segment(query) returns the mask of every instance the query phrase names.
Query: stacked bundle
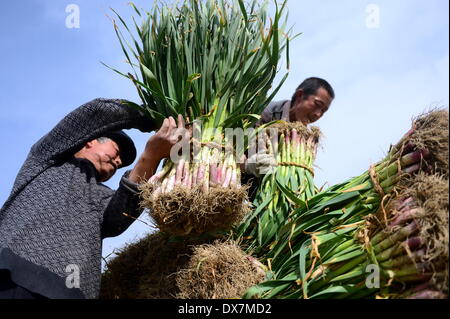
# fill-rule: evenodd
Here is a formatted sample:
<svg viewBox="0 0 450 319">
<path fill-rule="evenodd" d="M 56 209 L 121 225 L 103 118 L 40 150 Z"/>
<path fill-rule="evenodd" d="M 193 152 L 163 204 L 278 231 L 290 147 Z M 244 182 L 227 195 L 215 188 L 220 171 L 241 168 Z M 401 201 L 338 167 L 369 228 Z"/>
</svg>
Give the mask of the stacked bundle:
<svg viewBox="0 0 450 319">
<path fill-rule="evenodd" d="M 402 193 L 401 189 L 422 189 L 424 184 L 417 181 L 412 182 L 411 176 L 420 171 L 428 173 L 433 172 L 448 178 L 448 111 L 438 110 L 421 116 L 414 121 L 412 128 L 398 144 L 393 147 L 385 159 L 360 176 L 342 184 L 336 185 L 306 201 L 297 201 L 300 207 L 295 210 L 289 223 L 279 230 L 280 239 L 267 256 L 271 262 L 274 279 L 263 283 L 249 290 L 247 296 L 259 295 L 267 298 L 274 297 L 287 298 L 360 297 L 376 293 L 379 289 L 368 289 L 366 283 L 368 265 L 375 265 L 376 270 L 393 275 L 389 279 L 408 280 L 427 279 L 431 274 L 441 273 L 443 261 L 436 262 L 436 251 L 442 252 L 442 247 L 432 238 L 448 238 L 448 196 L 438 208 L 423 205 L 424 200 L 433 202 L 442 197 L 442 183 L 438 183 L 438 177 L 429 177 L 437 183 L 437 195 L 433 193 L 421 200 L 419 195 L 398 204 L 398 200 L 407 193 Z M 373 219 L 378 216 L 379 220 L 385 221 L 383 230 L 378 226 L 376 235 L 373 230 Z M 389 222 L 389 214 L 397 215 L 396 219 Z M 410 255 L 402 255 L 405 246 Z M 427 242 L 434 243 L 431 247 L 423 245 Z M 447 256 L 442 256 L 448 265 L 448 249 Z M 370 228 L 365 224 L 372 219 Z M 406 214 L 394 213 L 397 209 Z M 418 231 L 422 239 L 415 237 Z M 411 211 L 411 207 L 422 207 Z M 409 222 L 420 217 L 420 221 Z M 429 229 L 435 229 L 430 235 Z M 357 240 L 362 237 L 363 243 Z M 442 222 L 443 227 L 437 225 Z"/>
<path fill-rule="evenodd" d="M 131 107 L 139 109 L 160 124 L 164 118 L 182 116 L 192 122 L 192 138 L 181 145 L 182 154 L 175 153 L 164 163 L 162 171 L 141 185 L 142 206 L 147 208 L 161 231 L 127 248 L 115 259 L 111 261 L 104 276 L 103 295 L 107 297 L 143 298 L 194 297 L 234 297 L 261 279 L 254 261 L 234 246 L 232 250 L 226 242 L 207 247 L 214 252 L 204 256 L 204 249 L 196 246 L 209 243 L 204 234 L 228 229 L 239 222 L 250 210 L 245 186 L 241 185 L 238 161 L 248 146 L 248 135 L 234 148 L 234 131 L 243 132 L 254 125 L 262 111 L 272 99 L 286 78 L 282 79 L 278 87 L 272 89 L 272 83 L 278 71 L 278 64 L 283 50 L 288 48 L 290 31 L 285 30 L 285 1 L 280 8 L 277 4 L 272 18 L 267 16 L 267 3 L 261 5 L 255 0 L 247 4 L 240 0 L 229 2 L 224 0 L 186 1 L 177 7 L 155 6 L 153 13 L 147 13 L 142 26 L 135 25 L 140 41 L 136 40 L 123 19 L 118 17 L 131 36 L 133 45 L 129 44 L 116 25 L 116 31 L 129 65 L 133 68 L 134 74 L 115 71 L 133 81 L 143 102 L 143 106 L 126 102 Z M 217 285 L 203 279 L 214 279 L 219 274 L 228 278 L 239 276 L 228 289 L 214 290 Z M 251 279 L 247 282 L 241 282 L 238 289 L 232 288 L 243 276 Z M 201 279 L 195 289 L 188 288 L 196 278 Z M 133 6 L 138 15 L 142 17 L 143 13 Z M 135 72 L 135 66 L 139 69 L 141 77 Z M 236 260 L 241 270 L 236 272 Z M 202 271 L 213 275 L 199 275 Z M 202 295 L 191 295 L 202 290 Z M 227 134 L 227 129 L 232 129 L 232 134 Z"/>
<path fill-rule="evenodd" d="M 250 287 L 261 282 L 264 278 L 263 266 L 250 256 L 246 255 L 236 243 L 224 239 L 206 238 L 176 238 L 160 232 L 156 232 L 149 235 L 137 242 L 126 246 L 112 260 L 107 263 L 107 268 L 102 277 L 101 294 L 101 299 L 149 299 L 188 298 L 203 299 L 226 298 L 239 298 Z"/>
<path fill-rule="evenodd" d="M 294 295 L 312 298 L 357 298 L 373 296 L 385 297 L 446 298 L 448 291 L 448 180 L 436 175 L 427 175 L 420 173 L 408 182 L 408 187 L 397 195 L 399 196 L 380 212 L 380 216 L 368 216 L 365 223 L 345 225 L 335 231 L 324 231 L 313 234 L 309 243 L 314 248 L 312 254 L 315 258 L 302 286 L 308 289 Z M 318 265 L 314 266 L 316 260 Z"/>
<path fill-rule="evenodd" d="M 253 126 L 262 111 L 272 99 L 286 78 L 287 74 L 270 95 L 268 94 L 277 73 L 282 51 L 288 46 L 289 31 L 285 31 L 285 25 L 282 20 L 285 15 L 285 1 L 281 7 L 276 6 L 273 18 L 267 19 L 267 4 L 261 5 L 255 0 L 246 6 L 242 0 L 236 0 L 230 3 L 224 0 L 187 1 L 175 8 L 155 6 L 153 13 L 148 13 L 141 27 L 136 26 L 141 44 L 131 35 L 135 48 L 130 45 L 116 26 L 116 31 L 129 64 L 140 69 L 142 81 L 134 71 L 134 75 L 117 72 L 132 80 L 143 102 L 142 106 L 129 102 L 130 106 L 141 110 L 160 124 L 165 117 L 182 115 L 195 123 L 193 129 L 193 138 L 182 147 L 182 154 L 172 154 L 171 159 L 166 161 L 162 171 L 143 185 L 143 205 L 148 208 L 160 229 L 178 235 L 199 234 L 229 227 L 241 220 L 249 210 L 246 201 L 246 189 L 241 186 L 238 161 L 246 148 L 246 142 L 234 148 L 233 137 L 226 133 L 225 129 L 238 129 L 242 131 Z M 125 28 L 130 31 L 123 19 L 119 16 Z M 140 17 L 141 12 L 134 7 Z M 187 200 L 193 205 L 185 205 Z M 136 61 L 130 61 L 133 55 Z"/>
<path fill-rule="evenodd" d="M 193 248 L 193 252 L 187 265 L 177 273 L 176 280 L 180 292 L 177 297 L 180 298 L 209 299 L 240 298 L 248 288 L 263 281 L 265 274 L 264 267 L 254 258 L 245 254 L 235 242 L 231 241 L 217 241 L 211 244 L 198 245 Z"/>
<path fill-rule="evenodd" d="M 276 159 L 276 166 L 262 178 L 254 203 L 255 209 L 236 230 L 236 237 L 247 250 L 262 259 L 266 251 L 271 249 L 278 239 L 278 231 L 290 218 L 289 214 L 296 203 L 305 201 L 316 193 L 313 181 L 313 164 L 317 151 L 320 133 L 317 127 L 308 128 L 299 122 L 292 123 L 280 122 L 266 128 L 265 135 L 258 144 L 264 150 Z M 286 191 L 291 190 L 292 194 Z"/>
<path fill-rule="evenodd" d="M 201 241 L 193 239 L 177 240 L 166 234 L 159 232 L 155 232 L 136 242 L 126 246 L 111 260 L 107 262 L 107 268 L 102 277 L 100 297 L 104 299 L 133 299 L 137 298 L 160 299 L 175 298 L 179 291 L 176 284 L 176 279 L 173 274 L 180 270 L 186 265 L 189 260 L 189 256 L 192 252 L 192 246 L 198 244 L 204 244 L 204 240 Z"/>
<path fill-rule="evenodd" d="M 446 298 L 448 294 L 448 263 L 449 255 L 448 250 L 449 240 L 448 236 L 449 216 L 448 179 L 438 175 L 431 175 L 419 174 L 409 181 L 408 185 L 391 204 L 387 209 L 387 220 L 382 223 L 375 219 L 367 227 L 370 245 L 371 245 L 380 269 L 380 278 L 393 283 L 381 291 L 381 295 L 390 298 Z M 402 285 L 393 286 L 398 280 Z"/>
</svg>

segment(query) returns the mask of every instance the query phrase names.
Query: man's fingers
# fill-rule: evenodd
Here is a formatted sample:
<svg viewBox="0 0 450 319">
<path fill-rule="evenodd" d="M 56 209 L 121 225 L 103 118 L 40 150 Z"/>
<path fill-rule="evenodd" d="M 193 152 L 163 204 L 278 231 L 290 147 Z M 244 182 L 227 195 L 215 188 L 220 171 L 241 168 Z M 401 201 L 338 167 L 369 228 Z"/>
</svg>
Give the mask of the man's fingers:
<svg viewBox="0 0 450 319">
<path fill-rule="evenodd" d="M 168 131 L 169 127 L 169 121 L 166 117 L 163 122 L 160 129 L 159 128 L 159 132 L 164 133 L 166 133 Z"/>
<path fill-rule="evenodd" d="M 172 135 L 177 128 L 175 120 L 171 115 L 170 117 L 166 118 L 167 122 L 168 120 L 167 129 L 165 132 L 168 136 Z"/>
<path fill-rule="evenodd" d="M 189 141 L 191 139 L 192 133 L 192 132 L 187 129 L 183 128 L 183 138 Z"/>
<path fill-rule="evenodd" d="M 185 121 L 182 115 L 180 113 L 178 116 L 178 130 L 177 130 L 182 137 L 183 140 L 189 140 L 192 134 L 192 131 L 188 129 L 186 129 L 185 125 Z"/>
<path fill-rule="evenodd" d="M 183 117 L 180 113 L 178 116 L 178 128 L 185 128 L 185 122 Z"/>
<path fill-rule="evenodd" d="M 175 120 L 171 115 L 169 118 L 169 125 L 170 129 L 176 128 L 176 124 Z"/>
<path fill-rule="evenodd" d="M 172 144 L 180 141 L 183 140 L 183 142 L 188 142 L 190 139 L 191 135 L 189 131 L 185 127 L 185 123 L 183 118 L 181 114 L 179 114 L 177 119 L 178 125 L 173 117 L 169 117 L 168 120 L 170 124 L 169 125 L 169 129 L 167 133 L 168 134 Z"/>
<path fill-rule="evenodd" d="M 257 152 L 260 153 L 266 153 L 267 150 L 266 145 L 266 139 L 265 134 L 258 134 L 257 143 L 258 141 L 258 148 Z"/>
<path fill-rule="evenodd" d="M 268 166 L 274 164 L 272 163 L 276 163 L 276 159 L 272 155 L 268 154 L 259 154 L 258 153 L 257 162 L 263 165 L 267 165 Z"/>
</svg>

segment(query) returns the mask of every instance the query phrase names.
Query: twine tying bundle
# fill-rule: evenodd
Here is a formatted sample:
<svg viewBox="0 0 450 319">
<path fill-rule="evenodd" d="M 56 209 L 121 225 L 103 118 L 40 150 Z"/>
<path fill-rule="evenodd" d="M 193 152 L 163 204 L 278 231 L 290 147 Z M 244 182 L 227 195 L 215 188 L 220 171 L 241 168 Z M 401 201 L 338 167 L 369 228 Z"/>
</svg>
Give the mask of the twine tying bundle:
<svg viewBox="0 0 450 319">
<path fill-rule="evenodd" d="M 375 190 L 379 194 L 382 199 L 385 195 L 384 191 L 379 182 L 379 180 L 375 170 L 375 165 L 372 164 L 369 169 L 369 175 L 370 177 Z"/>
<path fill-rule="evenodd" d="M 279 162 L 278 165 L 281 166 L 294 166 L 302 168 L 308 170 L 312 175 L 314 178 L 314 172 L 312 168 L 302 164 L 293 162 Z"/>
<path fill-rule="evenodd" d="M 206 146 L 206 147 L 218 149 L 220 151 L 224 150 L 225 151 L 232 152 L 235 156 L 235 152 L 233 148 L 233 147 L 225 145 L 220 144 L 216 142 L 211 141 L 209 142 L 202 142 L 196 139 L 192 138 L 191 140 L 192 144 L 196 145 L 197 146 L 202 147 Z"/>
</svg>

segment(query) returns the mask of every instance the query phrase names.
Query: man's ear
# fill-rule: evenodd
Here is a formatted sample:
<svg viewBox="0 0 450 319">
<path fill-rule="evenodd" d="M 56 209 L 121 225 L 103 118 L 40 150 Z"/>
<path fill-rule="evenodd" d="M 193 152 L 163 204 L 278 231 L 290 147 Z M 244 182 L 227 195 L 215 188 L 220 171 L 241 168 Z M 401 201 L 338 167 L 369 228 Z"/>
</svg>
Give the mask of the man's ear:
<svg viewBox="0 0 450 319">
<path fill-rule="evenodd" d="M 301 101 L 302 97 L 303 99 L 304 94 L 304 90 L 302 89 L 298 89 L 295 94 L 295 100 L 296 102 Z"/>
<path fill-rule="evenodd" d="M 92 140 L 86 143 L 85 147 L 87 148 L 91 148 L 96 144 L 97 140 L 95 139 L 93 140 Z"/>
</svg>

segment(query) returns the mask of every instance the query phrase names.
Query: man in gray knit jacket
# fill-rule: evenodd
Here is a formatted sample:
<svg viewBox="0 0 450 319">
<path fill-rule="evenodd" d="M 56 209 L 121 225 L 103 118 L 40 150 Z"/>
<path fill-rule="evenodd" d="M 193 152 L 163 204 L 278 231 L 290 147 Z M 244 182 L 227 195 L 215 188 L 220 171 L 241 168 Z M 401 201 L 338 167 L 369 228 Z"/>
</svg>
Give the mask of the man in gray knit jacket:
<svg viewBox="0 0 450 319">
<path fill-rule="evenodd" d="M 134 219 L 126 216 L 138 217 L 140 213 L 138 193 L 138 183 L 154 174 L 161 159 L 169 157 L 171 147 L 178 142 L 177 128 L 184 127 L 183 119 L 179 116 L 178 125 L 172 117 L 166 119 L 160 129 L 148 140 L 145 149 L 133 169 L 125 172 L 116 191 L 102 184 L 112 176 L 119 167 L 132 164 L 136 155 L 136 150 L 130 138 L 120 130 L 135 128 L 145 133 L 156 129 L 150 119 L 138 111 L 123 104 L 121 100 L 96 99 L 81 106 L 69 114 L 47 134 L 34 144 L 16 178 L 10 195 L 0 211 L 0 298 L 98 298 L 101 274 L 101 248 L 103 238 L 118 236 L 130 226 Z"/>
</svg>

